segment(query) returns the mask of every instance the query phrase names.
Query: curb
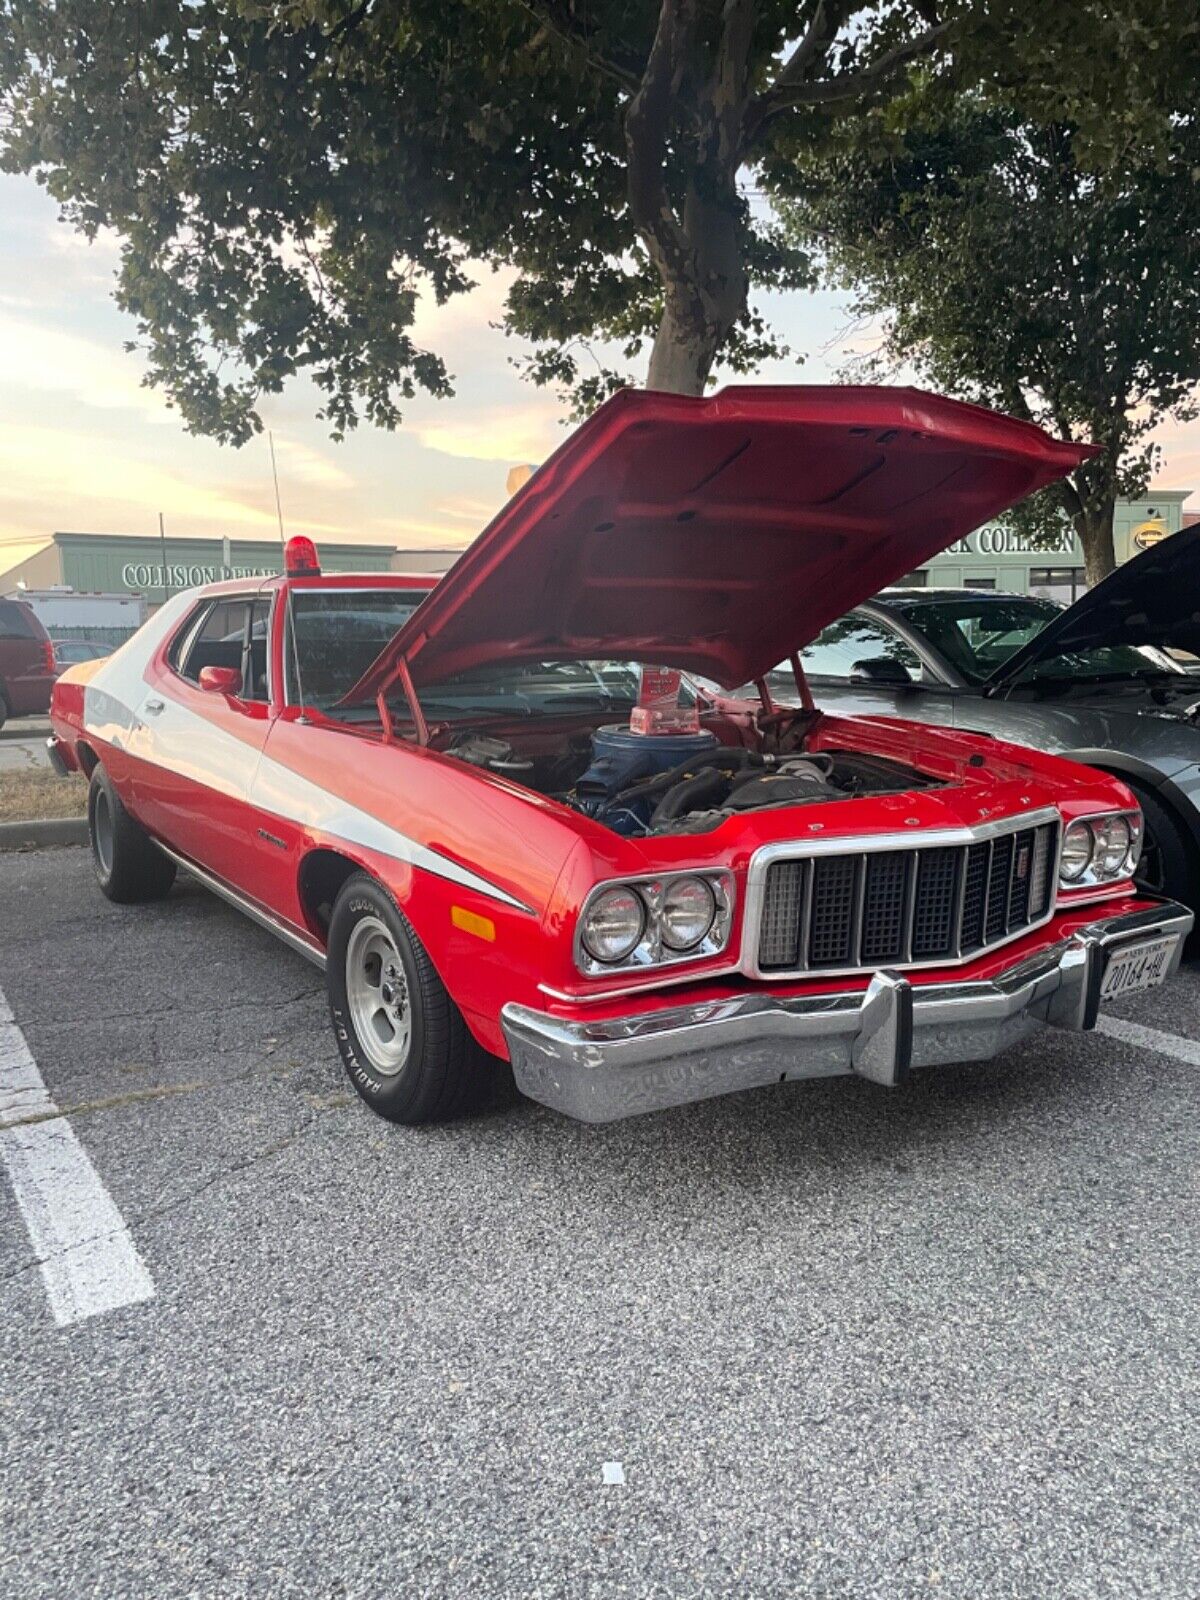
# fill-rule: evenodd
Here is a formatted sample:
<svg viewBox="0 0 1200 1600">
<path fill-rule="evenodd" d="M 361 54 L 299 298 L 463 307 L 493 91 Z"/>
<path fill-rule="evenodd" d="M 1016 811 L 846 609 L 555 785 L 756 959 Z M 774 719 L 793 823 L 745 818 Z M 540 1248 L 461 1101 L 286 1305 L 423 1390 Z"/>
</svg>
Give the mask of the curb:
<svg viewBox="0 0 1200 1600">
<path fill-rule="evenodd" d="M 51 848 L 66 846 L 85 845 L 88 841 L 88 826 L 86 818 L 69 818 L 65 819 L 48 819 L 0 823 L 0 852 Z"/>
<path fill-rule="evenodd" d="M 47 721 L 34 719 L 23 725 L 21 719 L 10 719 L 0 729 L 0 741 L 9 740 L 30 741 L 43 741 L 52 735 L 52 727 Z"/>
</svg>

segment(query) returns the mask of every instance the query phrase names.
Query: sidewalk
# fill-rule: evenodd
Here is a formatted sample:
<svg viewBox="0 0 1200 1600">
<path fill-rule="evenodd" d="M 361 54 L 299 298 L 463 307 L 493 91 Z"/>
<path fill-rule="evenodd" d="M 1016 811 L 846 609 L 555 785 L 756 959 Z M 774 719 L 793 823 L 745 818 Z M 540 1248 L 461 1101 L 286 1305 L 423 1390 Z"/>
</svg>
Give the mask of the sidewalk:
<svg viewBox="0 0 1200 1600">
<path fill-rule="evenodd" d="M 0 739 L 0 775 L 15 771 L 24 771 L 46 768 L 50 766 L 45 734 L 37 734 L 19 738 L 7 736 L 7 728 Z"/>
<path fill-rule="evenodd" d="M 48 716 L 11 716 L 0 729 L 0 741 L 20 741 L 35 740 L 44 741 L 52 732 L 51 726 Z"/>
</svg>

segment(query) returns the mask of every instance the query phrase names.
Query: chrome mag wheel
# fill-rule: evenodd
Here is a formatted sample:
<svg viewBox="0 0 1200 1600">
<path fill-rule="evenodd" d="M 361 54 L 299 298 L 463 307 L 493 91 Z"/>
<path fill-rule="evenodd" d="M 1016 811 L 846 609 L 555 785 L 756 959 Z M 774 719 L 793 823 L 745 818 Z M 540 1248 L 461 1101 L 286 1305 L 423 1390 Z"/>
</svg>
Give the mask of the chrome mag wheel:
<svg viewBox="0 0 1200 1600">
<path fill-rule="evenodd" d="M 372 1067 L 383 1076 L 395 1076 L 405 1067 L 412 1045 L 412 1018 L 408 983 L 400 954 L 384 921 L 370 914 L 356 921 L 347 943 L 345 961 L 346 1002 L 355 1033 Z"/>
</svg>

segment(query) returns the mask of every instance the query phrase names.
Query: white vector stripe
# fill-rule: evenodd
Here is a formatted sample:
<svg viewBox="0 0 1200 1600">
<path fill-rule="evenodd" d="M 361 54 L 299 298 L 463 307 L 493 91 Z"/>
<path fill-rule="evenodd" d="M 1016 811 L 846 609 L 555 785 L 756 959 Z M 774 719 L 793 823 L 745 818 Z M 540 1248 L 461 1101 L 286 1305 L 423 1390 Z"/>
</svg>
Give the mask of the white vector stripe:
<svg viewBox="0 0 1200 1600">
<path fill-rule="evenodd" d="M 98 738 L 128 750 L 131 754 L 283 819 L 326 834 L 331 839 L 372 849 L 525 912 L 532 908 L 497 885 L 301 775 L 163 694 L 163 708 L 150 720 L 136 715 L 149 690 L 141 683 L 142 696 L 125 700 L 135 685 L 108 677 L 111 667 L 103 669 L 85 688 L 84 726 Z"/>
<path fill-rule="evenodd" d="M 55 1322 L 62 1327 L 155 1296 L 155 1286 L 127 1230 L 122 1217 L 66 1118 L 59 1114 L 6 999 L 0 991 L 0 1156 L 31 1239 Z"/>
</svg>

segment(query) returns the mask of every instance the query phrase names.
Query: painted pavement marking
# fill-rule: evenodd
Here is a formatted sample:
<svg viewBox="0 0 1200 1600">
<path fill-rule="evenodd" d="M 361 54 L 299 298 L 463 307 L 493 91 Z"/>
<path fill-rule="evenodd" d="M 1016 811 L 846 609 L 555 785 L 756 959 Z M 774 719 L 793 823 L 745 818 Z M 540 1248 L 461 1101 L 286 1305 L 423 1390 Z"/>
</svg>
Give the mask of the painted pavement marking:
<svg viewBox="0 0 1200 1600">
<path fill-rule="evenodd" d="M 119 1212 L 70 1124 L 53 1101 L 5 996 L 0 990 L 0 1157 L 29 1234 L 54 1318 L 58 1326 L 65 1326 L 155 1297 L 155 1287 Z"/>
<path fill-rule="evenodd" d="M 1102 1016 L 1097 1019 L 1096 1030 L 1128 1044 L 1170 1056 L 1192 1065 L 1200 1066 L 1200 1043 L 1178 1035 L 1120 1019 Z"/>
</svg>

